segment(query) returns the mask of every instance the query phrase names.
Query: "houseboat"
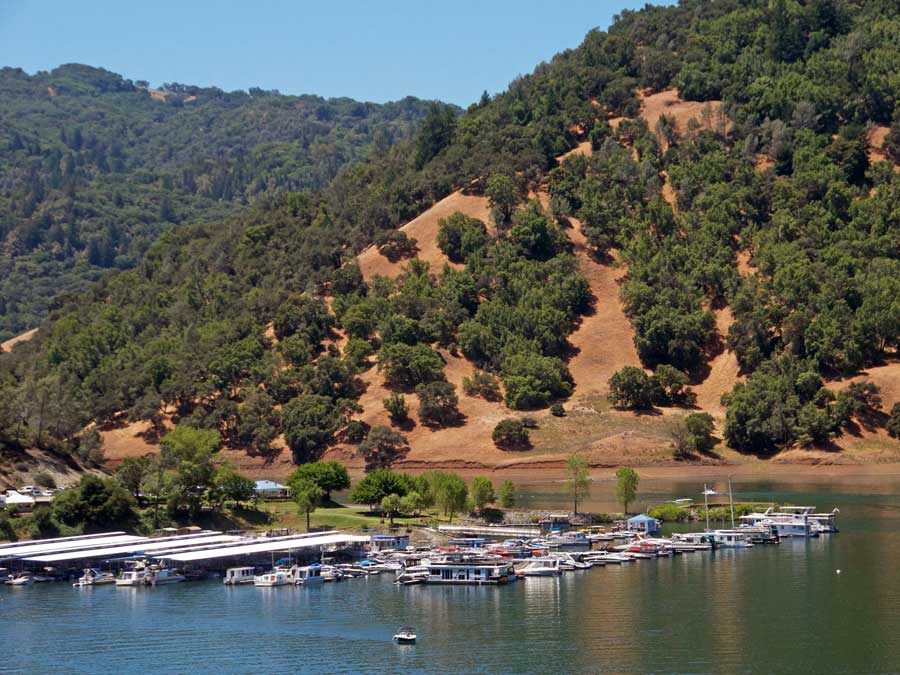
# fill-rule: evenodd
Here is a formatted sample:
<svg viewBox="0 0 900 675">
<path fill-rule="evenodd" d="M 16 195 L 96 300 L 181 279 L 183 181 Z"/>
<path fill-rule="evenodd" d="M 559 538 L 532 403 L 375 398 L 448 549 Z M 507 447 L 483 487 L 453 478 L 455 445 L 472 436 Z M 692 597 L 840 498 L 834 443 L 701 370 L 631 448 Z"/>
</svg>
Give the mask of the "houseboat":
<svg viewBox="0 0 900 675">
<path fill-rule="evenodd" d="M 146 583 L 151 586 L 166 585 L 185 581 L 186 577 L 174 569 L 159 565 L 151 565 L 148 573 L 146 577 Z"/>
<path fill-rule="evenodd" d="M 715 530 L 710 533 L 714 541 L 719 548 L 745 548 L 754 546 L 751 533 L 746 530 L 738 529 L 722 529 L 720 530 Z"/>
<path fill-rule="evenodd" d="M 291 571 L 279 568 L 277 568 L 263 574 L 255 576 L 253 582 L 255 587 L 270 587 L 285 586 L 293 583 L 290 572 Z"/>
<path fill-rule="evenodd" d="M 816 520 L 810 518 L 807 513 L 798 514 L 774 512 L 771 508 L 762 513 L 752 513 L 739 517 L 742 525 L 754 528 L 762 526 L 771 526 L 775 528 L 780 538 L 791 537 L 818 537 L 822 529 Z"/>
<path fill-rule="evenodd" d="M 237 567 L 227 569 L 222 582 L 226 585 L 234 585 L 253 584 L 256 571 L 256 567 Z"/>
<path fill-rule="evenodd" d="M 319 583 L 323 583 L 325 579 L 322 575 L 322 565 L 314 564 L 309 566 L 293 566 L 290 571 L 290 580 L 296 585 L 314 585 Z"/>
<path fill-rule="evenodd" d="M 505 584 L 515 579 L 515 570 L 509 562 L 482 560 L 463 560 L 423 561 L 421 566 L 427 570 L 428 576 L 424 578 L 424 583 L 429 584 L 481 585 L 490 584 Z"/>
<path fill-rule="evenodd" d="M 129 563 L 131 565 L 122 572 L 115 582 L 117 587 L 132 587 L 145 586 L 147 582 L 147 570 L 146 565 L 141 561 Z"/>
</svg>

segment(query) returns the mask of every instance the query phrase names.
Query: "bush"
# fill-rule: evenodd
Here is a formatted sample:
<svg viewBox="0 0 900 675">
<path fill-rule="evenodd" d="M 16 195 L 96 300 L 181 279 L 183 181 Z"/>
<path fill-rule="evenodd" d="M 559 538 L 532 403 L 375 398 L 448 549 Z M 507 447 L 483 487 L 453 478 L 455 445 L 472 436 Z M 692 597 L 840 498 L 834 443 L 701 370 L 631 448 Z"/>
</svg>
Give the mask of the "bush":
<svg viewBox="0 0 900 675">
<path fill-rule="evenodd" d="M 665 522 L 681 522 L 688 519 L 689 514 L 688 510 L 674 504 L 664 504 L 647 509 L 647 515 Z"/>
<path fill-rule="evenodd" d="M 437 238 L 437 244 L 441 251 L 453 262 L 461 263 L 472 253 L 484 248 L 490 240 L 485 224 L 481 221 L 467 216 L 460 212 L 455 212 L 450 216 L 439 221 L 439 230 Z"/>
<path fill-rule="evenodd" d="M 431 382 L 427 384 L 419 385 L 416 389 L 416 394 L 419 399 L 419 417 L 423 424 L 437 426 L 442 426 L 455 423 L 461 415 L 458 409 L 458 398 L 453 384 L 446 382 Z"/>
<path fill-rule="evenodd" d="M 476 371 L 471 378 L 467 377 L 463 377 L 462 387 L 466 395 L 481 397 L 489 401 L 498 401 L 502 399 L 499 383 L 496 377 L 488 373 L 481 371 Z"/>
<path fill-rule="evenodd" d="M 386 383 L 390 386 L 408 388 L 444 379 L 444 363 L 440 354 L 427 345 L 419 344 L 412 346 L 402 343 L 384 344 L 379 357 L 378 370 L 384 373 Z"/>
<path fill-rule="evenodd" d="M 552 416 L 559 417 L 563 417 L 567 414 L 562 404 L 558 403 L 554 403 L 550 408 L 550 412 Z"/>
<path fill-rule="evenodd" d="M 398 393 L 394 393 L 383 400 L 383 406 L 390 416 L 392 423 L 399 425 L 403 423 L 408 419 L 409 408 L 404 396 Z"/>
<path fill-rule="evenodd" d="M 708 453 L 715 446 L 716 440 L 713 435 L 714 427 L 714 420 L 708 413 L 693 413 L 676 422 L 672 434 L 675 458 L 685 458 L 691 455 L 701 453 Z"/>
<path fill-rule="evenodd" d="M 366 422 L 359 420 L 352 420 L 347 426 L 343 433 L 346 442 L 356 444 L 362 442 L 367 437 L 370 427 Z"/>
<path fill-rule="evenodd" d="M 889 435 L 894 438 L 900 438 L 900 402 L 893 404 L 890 412 L 889 417 L 886 423 L 886 429 Z"/>
<path fill-rule="evenodd" d="M 658 399 L 655 383 L 641 368 L 634 366 L 626 366 L 619 371 L 613 374 L 609 381 L 610 391 L 607 398 L 615 407 L 642 410 L 648 410 L 653 408 L 654 401 Z"/>
<path fill-rule="evenodd" d="M 53 489 L 57 487 L 56 481 L 50 473 L 45 471 L 43 471 L 34 475 L 33 480 L 34 484 L 40 487 L 49 488 Z"/>
<path fill-rule="evenodd" d="M 495 427 L 492 433 L 492 439 L 499 448 L 506 450 L 526 450 L 531 447 L 529 433 L 525 425 L 521 420 L 513 418 L 509 418 L 500 421 Z"/>
<path fill-rule="evenodd" d="M 417 252 L 417 240 L 408 236 L 403 232 L 399 230 L 387 230 L 379 233 L 374 237 L 374 242 L 380 254 L 392 262 L 396 262 L 403 258 L 411 257 Z"/>
<path fill-rule="evenodd" d="M 517 410 L 525 410 L 543 407 L 556 398 L 565 398 L 571 395 L 573 389 L 571 381 L 571 376 L 565 363 L 556 357 L 541 356 L 533 353 L 518 353 L 506 359 L 503 366 L 503 372 L 506 404 L 511 408 Z"/>
</svg>

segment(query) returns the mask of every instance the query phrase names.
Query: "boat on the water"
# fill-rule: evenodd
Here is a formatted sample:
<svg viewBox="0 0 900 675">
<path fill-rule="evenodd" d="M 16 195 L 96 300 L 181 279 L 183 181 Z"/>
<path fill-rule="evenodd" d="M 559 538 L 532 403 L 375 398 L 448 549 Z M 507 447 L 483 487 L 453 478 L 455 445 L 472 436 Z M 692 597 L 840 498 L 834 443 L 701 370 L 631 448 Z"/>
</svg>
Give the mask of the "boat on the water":
<svg viewBox="0 0 900 675">
<path fill-rule="evenodd" d="M 25 571 L 16 574 L 6 580 L 5 584 L 12 586 L 19 587 L 32 586 L 35 582 L 35 577 L 31 572 Z"/>
<path fill-rule="evenodd" d="M 153 586 L 164 585 L 178 583 L 185 581 L 186 577 L 174 569 L 159 565 L 152 565 L 146 578 L 146 584 Z"/>
<path fill-rule="evenodd" d="M 245 567 L 228 568 L 223 579 L 223 584 L 228 585 L 232 585 L 253 584 L 256 573 L 256 567 L 245 566 Z"/>
<path fill-rule="evenodd" d="M 529 561 L 521 568 L 517 570 L 517 574 L 528 577 L 531 576 L 558 576 L 563 573 L 563 569 L 558 558 L 545 557 L 541 558 L 534 558 Z"/>
<path fill-rule="evenodd" d="M 291 576 L 290 570 L 277 568 L 260 575 L 255 576 L 253 582 L 255 587 L 275 587 L 289 585 L 293 583 Z"/>
<path fill-rule="evenodd" d="M 296 585 L 314 585 L 326 581 L 322 574 L 322 565 L 316 564 L 307 566 L 293 566 L 290 571 L 290 580 Z"/>
<path fill-rule="evenodd" d="M 96 568 L 87 568 L 83 570 L 83 575 L 77 581 L 73 583 L 73 587 L 86 587 L 99 585 L 112 584 L 116 584 L 116 579 L 115 575 L 109 572 L 105 572 Z"/>
<path fill-rule="evenodd" d="M 399 644 L 411 644 L 415 643 L 417 639 L 417 635 L 412 627 L 401 627 L 394 635 L 392 639 Z"/>
</svg>

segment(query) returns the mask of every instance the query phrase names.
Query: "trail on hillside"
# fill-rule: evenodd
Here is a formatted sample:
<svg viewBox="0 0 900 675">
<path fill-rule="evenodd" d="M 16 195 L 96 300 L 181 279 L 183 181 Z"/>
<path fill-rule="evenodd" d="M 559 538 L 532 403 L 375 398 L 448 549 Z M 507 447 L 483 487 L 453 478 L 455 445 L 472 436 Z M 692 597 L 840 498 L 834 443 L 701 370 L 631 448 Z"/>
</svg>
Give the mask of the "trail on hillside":
<svg viewBox="0 0 900 675">
<path fill-rule="evenodd" d="M 15 346 L 20 343 L 26 342 L 32 339 L 39 329 L 37 328 L 32 329 L 0 343 L 0 353 L 10 351 Z"/>
<path fill-rule="evenodd" d="M 487 197 L 468 195 L 458 191 L 441 200 L 429 209 L 399 229 L 408 236 L 416 239 L 418 247 L 417 257 L 430 263 L 433 272 L 439 273 L 446 263 L 458 268 L 462 266 L 450 262 L 437 246 L 437 236 L 439 229 L 439 221 L 458 211 L 468 216 L 482 220 L 488 228 L 489 232 L 494 233 Z M 379 253 L 375 246 L 370 246 L 357 257 L 364 279 L 368 281 L 375 275 L 396 277 L 407 260 L 392 262 Z"/>
</svg>

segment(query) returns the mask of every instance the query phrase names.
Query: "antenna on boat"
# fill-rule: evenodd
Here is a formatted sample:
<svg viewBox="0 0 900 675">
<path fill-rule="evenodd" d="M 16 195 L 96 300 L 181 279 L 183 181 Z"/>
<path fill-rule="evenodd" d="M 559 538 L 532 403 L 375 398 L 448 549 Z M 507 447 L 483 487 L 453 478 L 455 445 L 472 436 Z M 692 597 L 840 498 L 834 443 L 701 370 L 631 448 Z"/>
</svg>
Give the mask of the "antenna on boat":
<svg viewBox="0 0 900 675">
<path fill-rule="evenodd" d="M 705 504 L 706 522 L 706 532 L 710 532 L 709 519 L 708 494 L 708 489 L 706 483 L 704 483 L 704 492 L 703 490 Z"/>
<path fill-rule="evenodd" d="M 731 528 L 733 529 L 735 528 L 734 519 L 734 514 L 733 497 L 732 490 L 731 479 L 729 476 L 729 495 L 731 515 Z"/>
</svg>

